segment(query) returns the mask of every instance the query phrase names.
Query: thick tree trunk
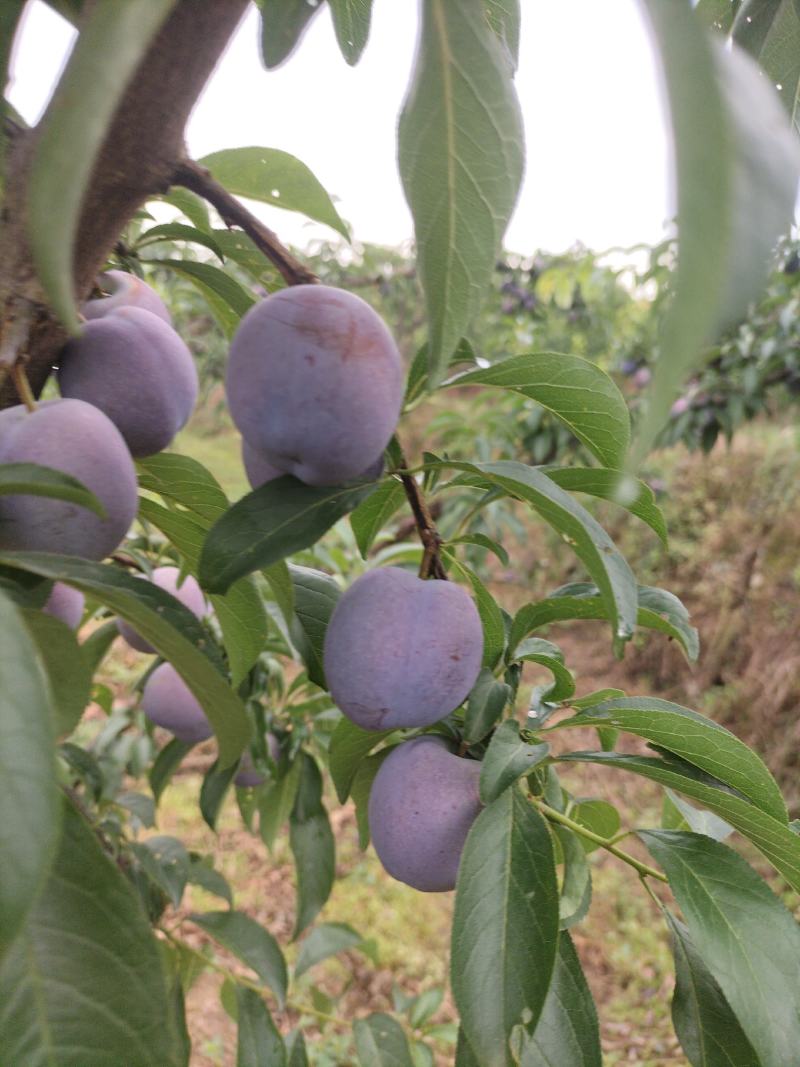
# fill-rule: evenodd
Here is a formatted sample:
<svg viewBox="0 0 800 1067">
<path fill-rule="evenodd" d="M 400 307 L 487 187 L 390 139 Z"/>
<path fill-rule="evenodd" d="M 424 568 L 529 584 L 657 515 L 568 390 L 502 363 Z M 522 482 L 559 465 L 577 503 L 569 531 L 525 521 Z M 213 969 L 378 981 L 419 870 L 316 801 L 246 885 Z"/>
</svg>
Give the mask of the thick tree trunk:
<svg viewBox="0 0 800 1067">
<path fill-rule="evenodd" d="M 249 0 L 180 0 L 150 47 L 123 96 L 98 157 L 85 199 L 76 245 L 74 267 L 77 298 L 84 298 L 126 224 L 147 198 L 168 188 L 178 160 L 182 159 L 184 129 L 191 110 L 248 5 Z M 17 134 L 9 154 L 5 201 L 0 222 L 0 343 L 4 348 L 22 338 L 30 381 L 37 395 L 42 389 L 65 335 L 49 310 L 34 273 L 25 228 L 27 173 L 37 130 Z M 8 381 L 0 389 L 0 409 L 18 401 Z"/>
</svg>

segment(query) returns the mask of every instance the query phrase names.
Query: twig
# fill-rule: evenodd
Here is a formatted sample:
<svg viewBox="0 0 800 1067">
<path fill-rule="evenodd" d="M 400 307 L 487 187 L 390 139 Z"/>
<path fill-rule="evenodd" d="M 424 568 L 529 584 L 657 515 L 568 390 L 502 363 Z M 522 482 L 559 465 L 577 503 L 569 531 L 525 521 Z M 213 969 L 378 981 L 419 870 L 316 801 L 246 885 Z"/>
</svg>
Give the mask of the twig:
<svg viewBox="0 0 800 1067">
<path fill-rule="evenodd" d="M 237 226 L 246 233 L 258 248 L 276 267 L 288 285 L 316 283 L 320 280 L 313 272 L 294 257 L 273 232 L 253 215 L 212 176 L 208 170 L 192 160 L 185 159 L 178 163 L 172 175 L 171 184 L 184 186 L 199 195 L 213 206 L 228 227 Z"/>
<path fill-rule="evenodd" d="M 18 362 L 13 365 L 10 372 L 16 390 L 19 398 L 29 412 L 33 412 L 37 410 L 36 400 L 33 393 L 22 363 Z"/>
<path fill-rule="evenodd" d="M 424 549 L 423 557 L 419 573 L 420 578 L 431 577 L 446 581 L 447 575 L 440 558 L 439 552 L 442 542 L 429 508 L 420 488 L 412 474 L 408 473 L 408 464 L 402 449 L 398 446 L 400 464 L 403 469 L 399 473 L 400 478 L 413 514 L 418 533 Z"/>
</svg>

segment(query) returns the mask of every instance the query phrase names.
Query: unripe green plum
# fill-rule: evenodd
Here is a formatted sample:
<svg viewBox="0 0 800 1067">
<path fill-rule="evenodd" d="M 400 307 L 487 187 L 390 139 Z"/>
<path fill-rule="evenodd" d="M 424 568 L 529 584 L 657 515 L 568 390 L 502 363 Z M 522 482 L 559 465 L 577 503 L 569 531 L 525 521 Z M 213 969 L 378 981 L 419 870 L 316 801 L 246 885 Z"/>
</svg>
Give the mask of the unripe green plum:
<svg viewBox="0 0 800 1067">
<path fill-rule="evenodd" d="M 234 779 L 234 784 L 241 788 L 254 788 L 262 784 L 266 779 L 255 767 L 250 749 L 246 749 L 241 758 L 238 771 Z M 277 763 L 280 756 L 280 745 L 274 734 L 269 731 L 266 735 L 267 750 L 273 762 Z"/>
<path fill-rule="evenodd" d="M 465 589 L 453 583 L 439 580 L 424 581 L 401 569 L 390 567 L 373 570 L 361 576 L 339 599 L 328 625 L 324 646 L 324 668 L 332 698 L 344 714 L 363 729 L 374 730 L 428 726 L 446 716 L 463 702 L 479 675 L 483 652 L 483 633 L 477 609 Z"/>
<path fill-rule="evenodd" d="M 179 740 L 189 743 L 197 743 L 212 736 L 213 730 L 201 706 L 173 666 L 163 662 L 149 677 L 142 693 L 142 710 L 153 723 L 171 732 Z"/>
<path fill-rule="evenodd" d="M 42 610 L 46 613 L 58 618 L 73 630 L 77 629 L 83 616 L 85 601 L 84 593 L 61 582 L 55 582 L 52 590 Z"/>
<path fill-rule="evenodd" d="M 72 502 L 29 495 L 11 495 L 0 498 L 0 548 L 54 552 L 97 560 L 102 559 L 115 550 L 124 538 L 137 512 L 138 500 L 136 474 L 130 454 L 120 433 L 109 419 L 94 406 L 77 399 L 57 399 L 40 403 L 36 410 L 30 413 L 21 405 L 0 411 L 0 462 L 30 462 L 50 467 L 76 477 L 96 496 L 106 510 L 105 519 Z"/>
<path fill-rule="evenodd" d="M 376 852 L 386 871 L 396 879 L 422 891 L 437 892 L 452 890 L 455 886 L 461 854 L 469 831 L 481 808 L 478 789 L 481 763 L 457 756 L 445 740 L 437 737 L 423 736 L 398 745 L 382 763 L 373 783 L 368 806 L 369 830 Z"/>
<path fill-rule="evenodd" d="M 87 301 L 82 308 L 83 317 L 90 320 L 103 317 L 123 307 L 135 307 L 151 312 L 168 324 L 172 324 L 170 313 L 159 295 L 146 283 L 133 274 L 118 270 L 111 270 L 102 275 L 104 289 L 109 289 L 111 295 Z"/>
<path fill-rule="evenodd" d="M 210 606 L 195 578 L 187 574 L 179 585 L 180 569 L 174 566 L 163 566 L 154 569 L 151 580 L 156 585 L 176 598 L 198 618 L 202 618 L 210 612 Z M 152 653 L 156 651 L 129 623 L 122 619 L 117 619 L 117 628 L 120 634 L 132 648 L 145 653 Z"/>
<path fill-rule="evenodd" d="M 232 418 L 248 443 L 272 465 L 310 485 L 332 485 L 355 480 L 385 448 L 397 424 L 403 396 L 403 370 L 401 356 L 385 324 L 366 302 L 346 291 L 324 285 L 300 285 L 273 293 L 246 313 L 232 342 L 226 380 L 227 395 Z"/>
<path fill-rule="evenodd" d="M 59 357 L 58 381 L 62 396 L 84 400 L 102 410 L 118 428 L 133 455 L 139 457 L 151 455 L 167 447 L 192 413 L 198 394 L 197 372 L 190 351 L 172 327 L 150 312 L 138 307 L 122 307 L 113 312 L 86 323 L 80 335 L 68 341 Z"/>
</svg>

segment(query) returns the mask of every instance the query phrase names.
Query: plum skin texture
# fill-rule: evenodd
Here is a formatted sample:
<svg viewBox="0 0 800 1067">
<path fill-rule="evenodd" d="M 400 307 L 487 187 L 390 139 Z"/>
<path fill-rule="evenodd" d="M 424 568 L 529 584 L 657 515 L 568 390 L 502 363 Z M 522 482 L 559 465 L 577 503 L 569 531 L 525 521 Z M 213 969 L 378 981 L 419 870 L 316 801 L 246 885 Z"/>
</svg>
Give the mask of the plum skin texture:
<svg viewBox="0 0 800 1067">
<path fill-rule="evenodd" d="M 87 401 L 103 411 L 117 427 L 135 458 L 152 455 L 166 448 L 191 415 L 198 396 L 198 376 L 190 351 L 172 327 L 148 311 L 135 307 L 122 307 L 114 312 L 86 323 L 80 335 L 68 341 L 61 351 L 57 376 L 62 396 Z"/>
<path fill-rule="evenodd" d="M 249 445 L 273 466 L 312 486 L 335 485 L 356 479 L 385 448 L 398 422 L 403 396 L 403 365 L 397 346 L 383 321 L 364 300 L 341 289 L 316 284 L 295 286 L 274 293 L 252 308 L 243 318 L 231 345 L 226 380 L 228 403 L 233 420 Z"/>
<path fill-rule="evenodd" d="M 342 712 L 360 727 L 370 730 L 428 726 L 440 720 L 460 705 L 474 685 L 480 671 L 483 652 L 483 632 L 476 606 L 463 588 L 453 583 L 437 580 L 424 581 L 397 567 L 375 569 L 361 576 L 340 598 L 329 621 L 324 647 L 324 668 L 331 696 Z"/>
<path fill-rule="evenodd" d="M 424 892 L 443 892 L 455 888 L 460 858 L 468 832 L 482 808 L 478 791 L 481 763 L 454 755 L 445 739 L 423 735 L 395 747 L 380 766 L 372 786 L 368 808 L 370 834 L 377 854 L 386 871 L 394 878 Z"/>
<path fill-rule="evenodd" d="M 62 621 L 73 630 L 77 629 L 82 619 L 85 603 L 85 598 L 83 593 L 61 582 L 55 582 L 42 611 Z"/>
<path fill-rule="evenodd" d="M 262 784 L 266 779 L 254 766 L 252 756 L 249 749 L 246 749 L 240 760 L 239 769 L 234 779 L 234 784 L 240 788 L 254 788 Z M 278 740 L 274 734 L 270 732 L 266 734 L 266 744 L 271 758 L 276 764 L 280 756 L 280 746 Z"/>
<path fill-rule="evenodd" d="M 91 320 L 103 317 L 123 307 L 136 307 L 150 312 L 171 326 L 172 320 L 169 311 L 159 295 L 147 283 L 130 273 L 118 270 L 110 270 L 102 275 L 104 286 L 111 289 L 111 295 L 87 301 L 82 308 L 84 318 Z"/>
<path fill-rule="evenodd" d="M 156 585 L 172 595 L 200 619 L 209 613 L 210 607 L 196 579 L 190 575 L 186 575 L 179 587 L 178 582 L 181 572 L 179 568 L 174 566 L 163 566 L 154 569 L 151 580 Z M 132 625 L 123 619 L 117 619 L 117 628 L 120 634 L 133 649 L 145 653 L 153 653 L 157 651 L 145 639 L 141 637 Z"/>
<path fill-rule="evenodd" d="M 142 694 L 142 708 L 146 716 L 155 724 L 171 732 L 176 738 L 187 743 L 196 743 L 210 738 L 213 730 L 201 706 L 174 667 L 168 663 L 163 663 L 149 676 Z"/>
<path fill-rule="evenodd" d="M 243 438 L 241 444 L 242 461 L 248 481 L 253 490 L 268 482 L 281 476 L 285 473 L 274 466 L 255 448 Z"/>
<path fill-rule="evenodd" d="M 102 412 L 84 401 L 72 399 L 57 399 L 40 403 L 35 411 L 30 413 L 21 405 L 0 411 L 0 462 L 31 462 L 54 468 L 77 478 L 97 497 L 106 510 L 105 520 L 75 503 L 27 495 L 10 495 L 0 499 L 0 548 L 55 552 L 99 561 L 115 550 L 125 537 L 138 509 L 138 486 L 131 456 L 118 430 Z"/>
</svg>

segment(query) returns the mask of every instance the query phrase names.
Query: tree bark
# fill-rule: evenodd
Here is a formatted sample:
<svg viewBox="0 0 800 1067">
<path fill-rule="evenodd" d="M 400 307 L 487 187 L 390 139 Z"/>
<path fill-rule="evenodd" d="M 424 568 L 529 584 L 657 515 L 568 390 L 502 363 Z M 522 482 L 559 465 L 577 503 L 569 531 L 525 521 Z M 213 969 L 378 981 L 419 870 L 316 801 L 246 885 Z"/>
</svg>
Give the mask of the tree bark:
<svg viewBox="0 0 800 1067">
<path fill-rule="evenodd" d="M 168 188 L 177 163 L 184 155 L 184 131 L 189 114 L 246 9 L 250 0 L 179 0 L 126 88 L 97 159 L 85 199 L 76 243 L 74 269 L 76 296 L 80 301 L 88 295 L 95 278 L 125 226 L 146 199 Z M 25 227 L 27 176 L 38 130 L 17 132 L 9 151 L 5 200 L 0 218 L 0 348 L 5 349 L 11 335 L 22 332 L 28 375 L 36 395 L 40 394 L 66 335 L 48 307 L 34 272 Z M 19 402 L 9 379 L 0 388 L 0 408 Z"/>
</svg>

